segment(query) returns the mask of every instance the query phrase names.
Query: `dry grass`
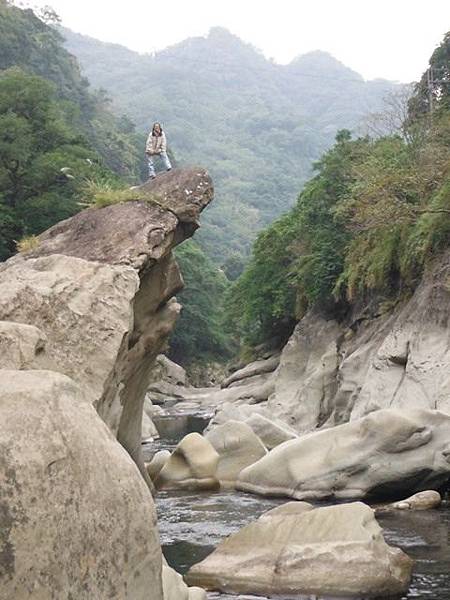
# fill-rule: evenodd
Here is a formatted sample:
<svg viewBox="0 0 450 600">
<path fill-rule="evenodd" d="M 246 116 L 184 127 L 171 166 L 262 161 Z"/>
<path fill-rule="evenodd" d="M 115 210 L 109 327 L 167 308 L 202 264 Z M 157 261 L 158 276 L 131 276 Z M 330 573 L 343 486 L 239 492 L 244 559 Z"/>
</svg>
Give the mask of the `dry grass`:
<svg viewBox="0 0 450 600">
<path fill-rule="evenodd" d="M 19 253 L 26 253 L 36 249 L 39 244 L 39 238 L 34 235 L 30 235 L 32 236 L 27 236 L 18 241 L 16 244 L 17 249 Z"/>
<path fill-rule="evenodd" d="M 152 194 L 144 194 L 141 190 L 126 188 L 120 188 L 115 187 L 109 183 L 99 183 L 92 181 L 87 181 L 84 187 L 84 194 L 88 201 L 87 205 L 100 208 L 124 202 L 135 201 L 142 201 L 161 206 L 156 195 Z"/>
</svg>

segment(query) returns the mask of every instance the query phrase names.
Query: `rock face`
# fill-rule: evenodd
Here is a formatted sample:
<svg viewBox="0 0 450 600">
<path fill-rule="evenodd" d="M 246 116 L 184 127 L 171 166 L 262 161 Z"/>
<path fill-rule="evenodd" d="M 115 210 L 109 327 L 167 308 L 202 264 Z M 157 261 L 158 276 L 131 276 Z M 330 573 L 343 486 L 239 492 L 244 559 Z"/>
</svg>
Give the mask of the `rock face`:
<svg viewBox="0 0 450 600">
<path fill-rule="evenodd" d="M 382 497 L 386 495 L 399 496 L 440 486 L 450 478 L 450 416 L 433 410 L 410 410 L 405 414 L 396 408 L 376 411 L 361 419 L 332 428 L 308 434 L 296 440 L 289 441 L 275 448 L 266 456 L 240 472 L 237 484 L 238 489 L 266 495 L 281 495 L 301 499 Z"/>
<path fill-rule="evenodd" d="M 219 455 L 219 461 L 216 473 L 222 487 L 233 487 L 241 470 L 255 462 L 266 455 L 267 451 L 263 443 L 247 424 L 237 421 L 230 420 L 223 425 L 216 427 L 205 436 Z"/>
<path fill-rule="evenodd" d="M 63 373 L 76 381 L 92 404 L 136 462 L 150 485 L 141 456 L 141 429 L 144 398 L 155 357 L 159 354 L 181 308 L 172 297 L 183 285 L 180 273 L 171 253 L 172 248 L 192 234 L 198 226 L 199 213 L 212 199 L 213 190 L 210 178 L 201 168 L 166 173 L 140 189 L 142 201 L 125 202 L 99 209 L 88 209 L 56 225 L 40 236 L 38 247 L 30 253 L 14 257 L 0 267 L 0 320 L 35 327 L 27 331 L 22 327 L 16 343 L 17 368 L 43 368 Z M 0 333 L 0 347 L 10 344 Z M 10 358 L 1 366 L 11 366 Z"/>
<path fill-rule="evenodd" d="M 184 285 L 171 250 L 196 230 L 200 213 L 213 197 L 212 181 L 203 169 L 174 170 L 139 188 L 141 199 L 84 211 L 41 234 L 38 246 L 30 252 L 14 257 L 0 266 L 0 465 L 0 584 L 4 600 L 27 598 L 57 600 L 62 598 L 144 600 L 162 600 L 161 556 L 151 491 L 153 486 L 141 456 L 141 437 L 144 399 L 155 357 L 161 352 L 180 309 L 173 296 Z"/>
<path fill-rule="evenodd" d="M 185 436 L 179 443 L 168 460 L 164 464 L 155 480 L 156 488 L 163 489 L 176 489 L 180 488 L 189 489 L 215 489 L 220 486 L 216 476 L 217 467 L 219 460 L 219 455 L 210 443 L 204 437 L 197 433 L 192 433 Z"/>
<path fill-rule="evenodd" d="M 391 407 L 406 410 L 412 408 L 437 409 L 450 415 L 450 252 L 430 267 L 411 299 L 392 308 L 366 307 L 365 312 L 356 313 L 351 321 L 344 325 L 332 320 L 328 321 L 311 312 L 300 321 L 282 353 L 280 364 L 274 378 L 274 393 L 269 397 L 268 406 L 274 416 L 284 419 L 299 432 L 308 432 L 324 425 L 331 426 L 364 416 L 374 410 Z"/>
<path fill-rule="evenodd" d="M 411 576 L 412 560 L 400 550 L 386 545 L 372 509 L 361 503 L 315 508 L 300 502 L 300 508 L 290 506 L 267 513 L 221 543 L 215 551 L 204 560 L 191 568 L 187 576 L 188 583 L 200 585 L 206 589 L 227 592 L 266 595 L 288 595 L 311 594 L 367 598 L 399 594 L 407 590 Z"/>
<path fill-rule="evenodd" d="M 91 600 L 95 598 L 123 598 L 129 600 L 148 600 L 148 589 L 153 590 L 155 600 L 162 600 L 160 575 L 161 559 L 155 512 L 150 492 L 131 458 L 115 439 L 77 385 L 66 376 L 55 372 L 36 370 L 1 370 L 0 375 L 0 472 L 2 483 L 0 487 L 0 586 L 2 600 L 15 600 L 30 598 Z"/>
</svg>

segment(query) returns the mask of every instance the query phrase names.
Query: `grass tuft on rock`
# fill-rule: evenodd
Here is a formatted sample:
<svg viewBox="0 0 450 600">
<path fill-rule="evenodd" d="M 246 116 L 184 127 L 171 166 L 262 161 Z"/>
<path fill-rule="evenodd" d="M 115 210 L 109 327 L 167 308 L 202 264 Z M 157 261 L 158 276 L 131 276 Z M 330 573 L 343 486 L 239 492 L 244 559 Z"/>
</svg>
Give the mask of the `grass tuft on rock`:
<svg viewBox="0 0 450 600">
<path fill-rule="evenodd" d="M 17 242 L 16 246 L 19 253 L 26 253 L 36 249 L 39 244 L 39 240 L 38 236 L 31 235 L 23 238 Z"/>
<path fill-rule="evenodd" d="M 164 208 L 157 195 L 144 192 L 140 189 L 126 188 L 120 188 L 110 182 L 105 182 L 87 181 L 84 187 L 85 198 L 87 199 L 86 206 L 101 208 L 124 202 L 135 201 L 144 201 L 150 204 Z"/>
</svg>

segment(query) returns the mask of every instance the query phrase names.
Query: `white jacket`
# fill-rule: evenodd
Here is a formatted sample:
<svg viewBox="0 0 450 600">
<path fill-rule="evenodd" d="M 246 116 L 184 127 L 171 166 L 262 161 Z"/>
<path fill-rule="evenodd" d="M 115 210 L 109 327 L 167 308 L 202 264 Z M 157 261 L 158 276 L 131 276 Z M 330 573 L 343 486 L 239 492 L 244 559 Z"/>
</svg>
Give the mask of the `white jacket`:
<svg viewBox="0 0 450 600">
<path fill-rule="evenodd" d="M 166 142 L 166 137 L 163 131 L 160 136 L 153 136 L 151 131 L 147 139 L 146 146 L 146 152 L 154 152 L 152 153 L 166 152 L 167 143 Z"/>
</svg>

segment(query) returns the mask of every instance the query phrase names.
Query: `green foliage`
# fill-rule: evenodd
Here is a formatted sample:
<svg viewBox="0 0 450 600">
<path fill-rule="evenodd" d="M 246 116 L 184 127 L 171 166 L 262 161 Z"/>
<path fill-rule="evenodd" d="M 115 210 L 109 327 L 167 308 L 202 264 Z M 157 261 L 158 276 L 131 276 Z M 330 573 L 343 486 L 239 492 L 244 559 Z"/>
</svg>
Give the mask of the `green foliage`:
<svg viewBox="0 0 450 600">
<path fill-rule="evenodd" d="M 228 357 L 230 352 L 229 342 L 223 328 L 221 320 L 223 299 L 228 283 L 224 274 L 211 262 L 194 241 L 189 241 L 176 248 L 175 255 L 185 282 L 185 288 L 178 296 L 183 308 L 170 342 L 170 358 L 182 364 L 188 364 L 195 360 L 222 359 Z"/>
<path fill-rule="evenodd" d="M 99 157 L 77 133 L 71 130 L 56 94 L 55 86 L 40 77 L 27 74 L 18 68 L 13 68 L 0 73 L 0 224 L 2 241 L 0 258 L 6 258 L 15 251 L 16 241 L 24 236 L 37 234 L 60 220 L 72 215 L 79 210 L 78 200 L 82 182 L 87 176 L 104 175 L 106 170 L 99 164 Z"/>
<path fill-rule="evenodd" d="M 427 262 L 450 245 L 450 112 L 441 108 L 432 118 L 411 123 L 410 135 L 404 137 L 388 136 L 374 140 L 367 138 L 352 141 L 347 132 L 339 132 L 335 146 L 315 165 L 317 173 L 300 195 L 296 207 L 259 235 L 248 267 L 230 290 L 227 305 L 228 318 L 243 343 L 256 344 L 273 337 L 280 328 L 280 323 L 297 320 L 309 306 L 336 317 L 355 302 L 364 302 L 372 296 L 389 301 L 409 293 L 417 286 Z"/>
<path fill-rule="evenodd" d="M 354 127 L 367 112 L 380 109 L 384 95 L 396 86 L 386 81 L 366 82 L 356 73 L 325 53 L 313 52 L 283 67 L 268 61 L 255 49 L 223 29 L 214 27 L 208 37 L 192 38 L 154 55 L 140 55 L 117 45 L 102 43 L 63 29 L 69 50 L 79 58 L 84 72 L 94 84 L 107 90 L 116 105 L 136 122 L 138 131 L 147 132 L 153 120 L 161 120 L 167 129 L 169 145 L 174 148 L 181 163 L 200 164 L 208 169 L 215 183 L 215 200 L 202 217 L 203 225 L 196 238 L 208 255 L 225 270 L 230 257 L 248 258 L 251 243 L 258 232 L 291 207 L 302 185 L 310 176 L 312 163 L 330 146 L 337 131 L 344 127 Z"/>
<path fill-rule="evenodd" d="M 336 204 L 345 197 L 353 180 L 351 164 L 366 153 L 367 140 L 351 142 L 348 130 L 338 133 L 338 143 L 315 166 L 317 174 L 306 186 L 293 209 L 258 236 L 248 267 L 231 289 L 227 302 L 228 320 L 243 342 L 255 344 L 289 329 L 307 306 L 317 305 L 326 310 L 332 302 L 332 292 L 337 279 L 343 268 L 344 252 L 349 236 L 343 219 L 335 213 Z"/>
<path fill-rule="evenodd" d="M 430 93 L 434 109 L 445 111 L 450 110 L 450 31 L 446 33 L 441 44 L 436 48 L 431 57 L 429 63 L 430 71 L 424 73 L 421 79 L 416 86 L 415 93 L 409 104 L 410 116 L 410 122 L 412 123 L 422 116 L 430 112 Z M 429 79 L 431 79 L 431 86 L 430 84 Z"/>
<path fill-rule="evenodd" d="M 54 84 L 55 98 L 65 115 L 65 123 L 74 131 L 78 131 L 98 153 L 109 168 L 124 177 L 130 182 L 139 180 L 144 168 L 143 148 L 144 144 L 144 135 L 136 133 L 129 123 L 124 129 L 124 119 L 119 122 L 109 109 L 109 102 L 102 92 L 90 93 L 88 80 L 82 76 L 76 60 L 63 46 L 63 38 L 56 28 L 48 25 L 59 21 L 51 7 L 44 7 L 36 16 L 32 10 L 23 10 L 12 5 L 4 0 L 0 0 L 0 71 L 15 67 L 19 67 L 25 72 L 39 76 Z"/>
</svg>

